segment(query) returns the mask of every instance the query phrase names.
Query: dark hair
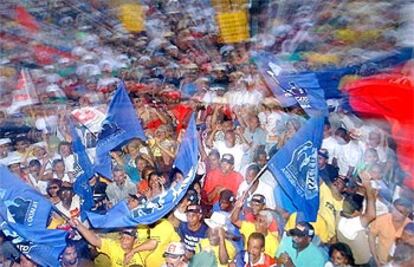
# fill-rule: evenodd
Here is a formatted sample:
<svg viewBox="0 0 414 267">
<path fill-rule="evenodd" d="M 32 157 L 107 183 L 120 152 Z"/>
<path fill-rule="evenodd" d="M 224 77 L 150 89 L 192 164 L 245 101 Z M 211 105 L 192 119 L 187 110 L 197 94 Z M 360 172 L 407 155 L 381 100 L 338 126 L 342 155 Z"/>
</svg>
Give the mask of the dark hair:
<svg viewBox="0 0 414 267">
<path fill-rule="evenodd" d="M 29 167 L 33 167 L 36 166 L 40 167 L 41 165 L 40 161 L 36 159 L 34 159 L 29 162 Z"/>
<path fill-rule="evenodd" d="M 61 141 L 63 142 L 60 142 L 58 146 L 58 150 L 56 151 L 60 152 L 61 147 L 64 146 L 69 146 L 69 147 L 72 152 L 72 147 L 70 142 L 65 141 Z"/>
<path fill-rule="evenodd" d="M 339 242 L 330 246 L 329 251 L 329 255 L 331 258 L 334 251 L 334 250 L 338 251 L 340 254 L 348 260 L 348 264 L 352 266 L 354 265 L 354 259 L 351 248 L 346 244 L 344 243 Z"/>
<path fill-rule="evenodd" d="M 261 240 L 262 242 L 262 248 L 266 247 L 265 246 L 265 237 L 262 233 L 256 232 L 253 233 L 249 235 L 251 236 L 248 237 L 248 241 L 252 239 Z"/>
<path fill-rule="evenodd" d="M 62 186 L 57 193 L 57 194 L 60 199 L 64 191 L 69 191 L 73 193 L 73 191 L 72 187 L 66 186 Z"/>
<path fill-rule="evenodd" d="M 363 207 L 363 201 L 364 197 L 362 195 L 356 194 L 351 194 L 353 195 L 349 195 L 345 198 L 344 202 L 346 202 L 349 204 L 350 208 L 349 212 L 352 214 L 353 212 L 357 211 L 361 211 Z"/>
<path fill-rule="evenodd" d="M 257 175 L 260 171 L 260 167 L 256 164 L 251 164 L 247 167 L 246 172 L 247 173 L 249 171 L 254 171 Z"/>
<path fill-rule="evenodd" d="M 63 163 L 64 165 L 64 161 L 63 160 L 59 158 L 60 159 L 57 159 L 53 160 L 52 164 L 52 168 L 56 168 L 54 167 L 59 163 Z"/>
<path fill-rule="evenodd" d="M 221 156 L 220 155 L 219 151 L 215 149 L 213 149 L 209 152 L 208 156 L 210 156 L 210 155 L 215 157 L 219 159 L 220 159 Z"/>
<path fill-rule="evenodd" d="M 62 181 L 58 179 L 53 179 L 49 180 L 49 181 L 47 186 L 49 189 L 50 185 L 55 184 L 59 186 L 60 188 L 62 185 Z"/>
</svg>

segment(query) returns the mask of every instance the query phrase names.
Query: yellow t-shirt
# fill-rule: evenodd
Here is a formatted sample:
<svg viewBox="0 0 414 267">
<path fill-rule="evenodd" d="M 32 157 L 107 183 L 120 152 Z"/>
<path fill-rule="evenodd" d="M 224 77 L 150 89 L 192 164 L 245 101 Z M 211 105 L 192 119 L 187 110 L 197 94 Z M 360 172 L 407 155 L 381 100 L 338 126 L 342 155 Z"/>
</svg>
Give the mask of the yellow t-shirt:
<svg viewBox="0 0 414 267">
<path fill-rule="evenodd" d="M 342 209 L 343 204 L 343 200 L 336 200 L 328 186 L 323 182 L 320 187 L 320 203 L 316 221 L 310 224 L 314 227 L 315 233 L 320 239 L 323 243 L 327 243 L 330 239 L 336 235 L 336 227 L 335 214 L 339 213 Z M 285 226 L 285 230 L 288 231 L 295 228 L 296 224 L 296 220 L 297 212 L 291 214 Z"/>
<path fill-rule="evenodd" d="M 202 251 L 213 251 L 217 261 L 217 266 L 220 267 L 226 267 L 228 266 L 227 262 L 226 264 L 220 264 L 219 255 L 219 246 L 212 246 L 209 241 L 208 238 L 205 238 L 200 240 L 199 244 L 196 248 L 196 253 L 198 253 Z M 232 243 L 230 241 L 226 240 L 225 239 L 225 243 L 227 251 L 229 258 L 229 260 L 233 260 L 236 254 L 236 250 Z"/>
<path fill-rule="evenodd" d="M 159 222 L 152 228 L 150 229 L 149 233 L 150 239 L 158 241 L 157 246 L 153 252 L 149 253 L 145 260 L 146 266 L 161 266 L 165 261 L 163 257 L 163 253 L 164 253 L 169 243 L 176 242 L 180 241 L 180 238 L 173 226 L 168 220 L 163 219 Z"/>
<path fill-rule="evenodd" d="M 98 252 L 104 253 L 104 254 L 108 255 L 111 265 L 111 267 L 124 267 L 125 265 L 123 264 L 125 252 L 121 247 L 119 242 L 117 241 L 106 238 L 102 238 L 102 245 L 100 249 L 98 247 Z M 140 254 L 141 253 L 136 253 L 126 266 L 136 265 L 140 265 L 144 266 L 143 259 Z"/>
<path fill-rule="evenodd" d="M 278 238 L 275 234 L 275 232 L 270 233 L 269 231 L 268 233 L 265 237 L 265 253 L 269 255 L 275 255 L 277 250 L 279 246 L 279 242 Z M 244 221 L 242 221 L 240 229 L 240 233 L 244 235 L 245 243 L 245 248 L 247 248 L 247 242 L 249 237 L 252 233 L 256 232 L 255 224 L 250 222 Z"/>
</svg>

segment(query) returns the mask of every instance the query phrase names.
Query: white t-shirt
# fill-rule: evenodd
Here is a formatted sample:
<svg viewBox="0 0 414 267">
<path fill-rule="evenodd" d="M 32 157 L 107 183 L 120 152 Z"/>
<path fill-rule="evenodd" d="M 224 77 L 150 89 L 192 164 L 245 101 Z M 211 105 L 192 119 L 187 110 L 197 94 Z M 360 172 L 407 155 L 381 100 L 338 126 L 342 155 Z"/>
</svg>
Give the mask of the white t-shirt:
<svg viewBox="0 0 414 267">
<path fill-rule="evenodd" d="M 224 141 L 216 141 L 218 142 L 214 142 L 214 148 L 216 148 L 219 152 L 221 156 L 225 154 L 232 154 L 234 158 L 234 170 L 238 172 L 240 172 L 242 165 L 242 160 L 246 150 L 247 150 L 247 146 L 246 146 L 242 144 L 236 144 L 232 147 L 228 147 L 225 143 Z"/>
<path fill-rule="evenodd" d="M 260 194 L 264 196 L 266 200 L 266 207 L 270 208 L 271 209 L 275 209 L 276 207 L 276 203 L 274 197 L 274 191 L 272 187 L 265 183 L 259 180 L 259 183 L 257 189 L 251 194 L 247 197 L 247 202 L 249 202 L 254 194 Z M 237 194 L 237 195 L 239 199 L 248 188 L 249 186 L 246 181 L 243 181 L 239 186 Z"/>
<path fill-rule="evenodd" d="M 351 141 L 347 144 L 338 146 L 338 148 L 335 152 L 335 157 L 337 158 L 337 162 L 339 169 L 339 174 L 342 175 L 347 175 L 350 166 L 355 167 L 360 163 L 363 157 L 363 151 L 361 146 L 359 142 L 353 141 Z"/>
</svg>

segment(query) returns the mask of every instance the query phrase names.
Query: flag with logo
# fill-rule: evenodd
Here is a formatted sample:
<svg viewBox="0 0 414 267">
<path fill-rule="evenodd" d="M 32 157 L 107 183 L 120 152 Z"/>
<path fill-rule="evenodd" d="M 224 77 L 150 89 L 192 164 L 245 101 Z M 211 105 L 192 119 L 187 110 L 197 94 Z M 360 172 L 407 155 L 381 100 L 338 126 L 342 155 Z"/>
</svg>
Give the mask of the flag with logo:
<svg viewBox="0 0 414 267">
<path fill-rule="evenodd" d="M 155 222 L 167 214 L 179 203 L 186 193 L 189 186 L 193 183 L 198 163 L 198 149 L 197 134 L 194 115 L 192 115 L 190 121 L 174 162 L 174 167 L 180 171 L 183 178 L 180 182 L 173 182 L 169 189 L 152 199 L 142 203 L 136 208 L 130 211 L 125 200 L 120 202 L 111 209 L 104 215 L 88 212 L 88 218 L 91 224 L 95 228 L 110 228 L 133 227 L 139 224 L 150 224 Z"/>
<path fill-rule="evenodd" d="M 290 140 L 270 159 L 267 166 L 276 178 L 280 187 L 290 199 L 293 204 L 296 208 L 298 212 L 302 212 L 306 221 L 315 222 L 319 206 L 319 182 L 318 175 L 317 154 L 322 142 L 323 135 L 324 117 L 313 117 L 308 120 Z"/>
<path fill-rule="evenodd" d="M 73 185 L 74 192 L 80 196 L 81 200 L 81 216 L 82 220 L 87 218 L 85 212 L 91 210 L 94 204 L 93 197 L 93 191 L 89 182 L 90 179 L 93 175 L 93 167 L 89 158 L 86 152 L 85 147 L 82 142 L 72 122 L 70 124 L 72 140 L 72 149 L 74 153 L 76 161 L 74 171 L 76 179 Z"/>
<path fill-rule="evenodd" d="M 107 178 L 111 179 L 111 162 L 110 151 L 124 144 L 132 138 L 139 138 L 145 141 L 146 137 L 140 121 L 137 116 L 133 105 L 128 95 L 124 82 L 121 81 L 118 85 L 116 92 L 110 103 L 106 117 L 101 126 L 101 129 L 97 137 L 96 154 L 95 166 L 94 167 L 95 172 Z"/>
<path fill-rule="evenodd" d="M 12 93 L 12 103 L 8 110 L 9 113 L 12 114 L 18 112 L 21 107 L 27 106 L 39 103 L 39 100 L 35 88 L 34 84 L 27 69 L 22 69 L 19 77 L 17 83 L 16 89 Z"/>
<path fill-rule="evenodd" d="M 59 266 L 59 256 L 65 247 L 67 232 L 59 230 L 50 230 L 46 228 L 49 221 L 49 216 L 53 205 L 39 193 L 16 177 L 5 167 L 0 166 L 0 229 L 12 242 L 20 252 L 26 255 L 42 266 Z"/>
</svg>

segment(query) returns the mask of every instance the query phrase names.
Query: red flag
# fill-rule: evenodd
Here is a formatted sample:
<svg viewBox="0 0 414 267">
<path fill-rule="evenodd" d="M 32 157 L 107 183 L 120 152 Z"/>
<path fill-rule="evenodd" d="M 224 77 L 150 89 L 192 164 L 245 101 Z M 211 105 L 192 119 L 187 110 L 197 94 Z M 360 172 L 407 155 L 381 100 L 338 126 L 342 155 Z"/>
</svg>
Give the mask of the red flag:
<svg viewBox="0 0 414 267">
<path fill-rule="evenodd" d="M 30 75 L 26 69 L 22 69 L 17 83 L 16 90 L 13 91 L 12 103 L 8 110 L 9 113 L 13 113 L 18 111 L 22 107 L 34 104 L 39 103 L 39 102 L 34 85 L 31 79 Z"/>
<path fill-rule="evenodd" d="M 404 183 L 412 189 L 414 189 L 414 95 L 414 83 L 406 76 L 396 73 L 391 74 L 385 74 L 377 75 L 355 81 L 348 84 L 345 88 L 349 95 L 349 101 L 353 109 L 362 115 L 386 119 L 391 126 L 392 136 L 397 144 L 397 152 L 400 165 L 409 177 L 405 179 Z"/>
<path fill-rule="evenodd" d="M 24 27 L 29 31 L 33 32 L 37 32 L 39 30 L 39 26 L 35 19 L 25 8 L 21 6 L 17 6 L 15 12 L 15 19 L 17 23 L 18 23 Z"/>
</svg>

